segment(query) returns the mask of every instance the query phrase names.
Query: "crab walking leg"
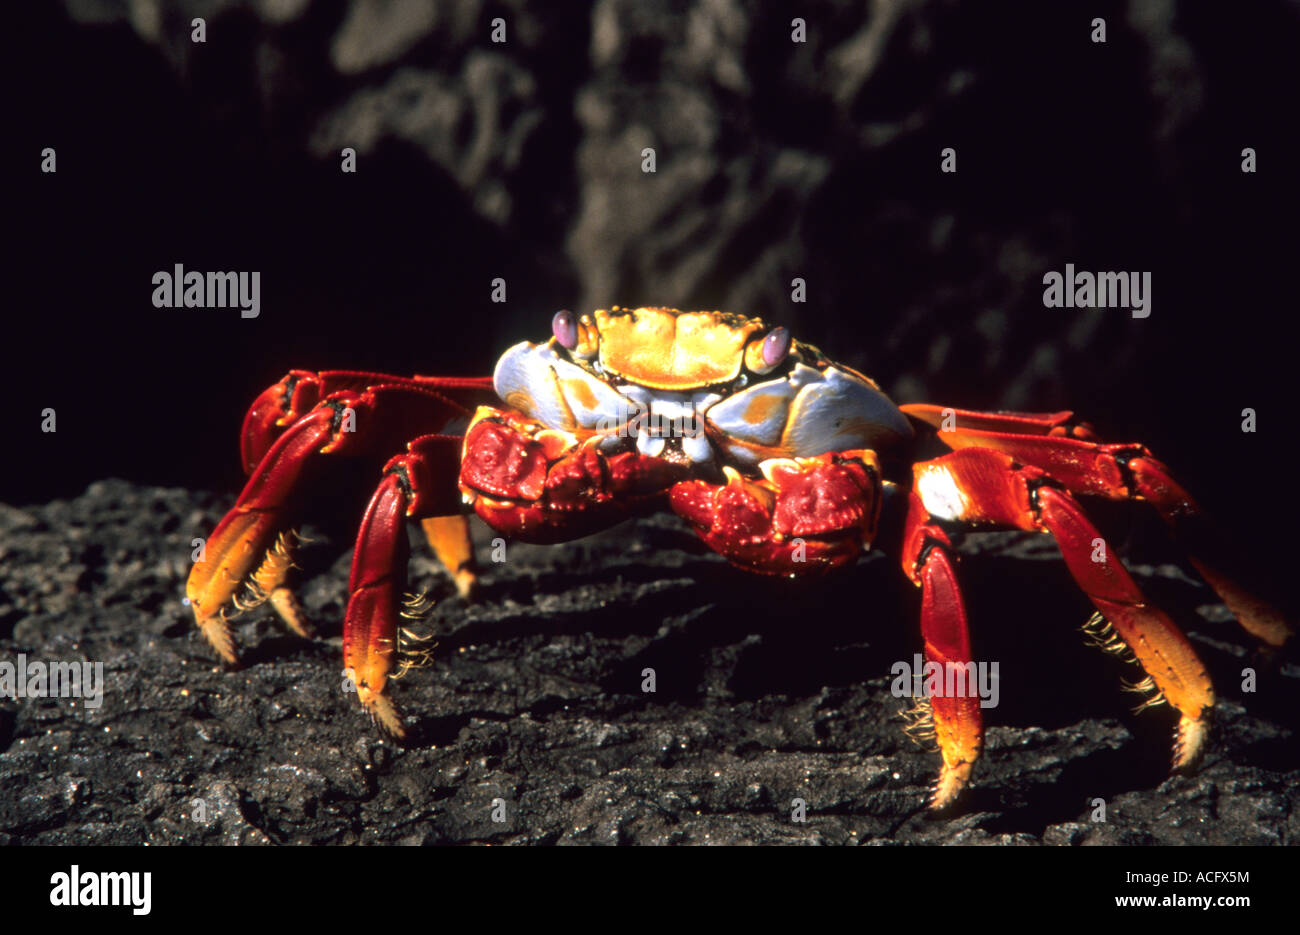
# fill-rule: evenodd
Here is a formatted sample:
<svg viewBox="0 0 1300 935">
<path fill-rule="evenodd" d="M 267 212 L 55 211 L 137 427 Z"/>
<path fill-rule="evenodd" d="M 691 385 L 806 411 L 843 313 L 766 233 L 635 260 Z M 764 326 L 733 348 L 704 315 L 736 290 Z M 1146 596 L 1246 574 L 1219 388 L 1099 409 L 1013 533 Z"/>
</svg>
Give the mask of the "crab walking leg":
<svg viewBox="0 0 1300 935">
<path fill-rule="evenodd" d="M 282 532 L 275 543 L 268 551 L 261 565 L 250 580 L 250 588 L 254 594 L 267 600 L 280 618 L 296 633 L 309 639 L 315 635 L 314 627 L 309 622 L 295 594 L 286 584 L 289 571 L 294 567 L 292 555 L 297 536 L 292 532 Z"/>
<path fill-rule="evenodd" d="M 1217 592 L 1245 630 L 1268 645 L 1279 648 L 1292 634 L 1292 628 L 1280 611 L 1239 584 L 1241 557 L 1233 552 L 1225 537 L 1218 534 L 1192 496 L 1172 478 L 1168 468 L 1138 444 L 1100 444 L 1086 424 L 1073 422 L 1070 411 L 1045 415 L 970 412 L 925 405 L 902 406 L 903 411 L 939 428 L 939 439 L 955 450 L 976 447 L 998 450 L 1043 470 L 1073 493 L 1090 494 L 1117 500 L 1134 499 L 1149 501 L 1187 550 L 1189 559 L 1207 583 Z"/>
<path fill-rule="evenodd" d="M 345 666 L 350 671 L 362 705 L 388 732 L 401 737 L 405 728 L 387 689 L 398 648 L 398 599 L 404 588 L 408 545 L 404 526 L 408 518 L 420 518 L 437 554 L 461 581 L 471 552 L 464 518 L 449 516 L 458 506 L 457 485 L 450 482 L 459 468 L 459 492 L 497 532 L 527 541 L 554 542 L 576 538 L 630 517 L 641 505 L 659 502 L 665 490 L 680 477 L 681 469 L 663 460 L 626 451 L 607 456 L 598 450 L 599 437 L 582 441 L 514 413 L 481 406 L 463 440 L 458 436 L 431 435 L 411 442 L 407 453 L 392 459 L 363 519 L 354 556 L 344 636 Z"/>
<path fill-rule="evenodd" d="M 246 413 L 241 429 L 241 458 L 245 474 L 250 475 L 278 437 L 299 418 L 306 414 L 322 401 L 339 392 L 360 393 L 374 386 L 407 386 L 428 390 L 443 398 L 444 404 L 468 417 L 477 406 L 495 399 L 491 377 L 405 377 L 365 371 L 321 371 L 292 370 L 286 376 L 259 394 Z"/>
<path fill-rule="evenodd" d="M 345 619 L 343 645 L 345 673 L 351 680 L 363 709 L 390 734 L 400 737 L 405 734 L 401 718 L 386 691 L 388 679 L 397 650 L 397 602 L 405 584 L 409 546 L 404 526 L 411 489 L 399 474 L 386 469 L 384 478 L 371 501 L 363 519 L 355 548 L 349 585 L 349 598 Z"/>
<path fill-rule="evenodd" d="M 323 455 L 380 457 L 400 448 L 407 439 L 441 429 L 448 421 L 464 417 L 463 411 L 443 397 L 416 385 L 375 386 L 360 393 L 346 392 L 333 393 L 282 433 L 258 463 L 236 503 L 206 540 L 202 560 L 194 563 L 187 584 L 187 594 L 198 626 L 219 654 L 232 665 L 238 658 L 225 613 L 251 575 L 265 566 L 273 590 L 282 583 L 288 566 L 278 567 L 274 555 L 264 559 L 297 514 L 301 490 L 314 463 Z"/>
<path fill-rule="evenodd" d="M 1062 411 L 1051 413 L 987 412 L 946 407 L 930 404 L 907 404 L 899 407 L 902 412 L 939 429 L 946 442 L 952 437 L 949 433 L 965 434 L 969 431 L 976 431 L 1037 436 L 1071 437 L 1094 441 L 1098 440 L 1094 430 L 1088 423 L 1076 420 L 1072 411 Z"/>
<path fill-rule="evenodd" d="M 670 502 L 674 511 L 689 521 L 706 544 L 739 567 L 766 574 L 799 575 L 825 571 L 852 561 L 873 541 L 881 506 L 881 476 L 876 454 L 868 449 L 826 453 L 809 458 L 767 460 L 760 463 L 761 479 L 746 479 L 729 466 L 723 468 L 727 483 L 719 485 L 697 480 L 685 481 L 672 488 Z"/>
<path fill-rule="evenodd" d="M 1188 641 L 1163 611 L 1147 603 L 1139 588 L 1074 499 L 1045 472 L 1036 467 L 1018 464 L 1008 454 L 984 448 L 966 448 L 914 466 L 914 490 L 931 516 L 976 524 L 987 523 L 1051 532 L 1074 579 L 1131 650 L 1160 693 L 1181 715 L 1174 751 L 1174 767 L 1185 767 L 1194 759 L 1205 737 L 1205 714 L 1215 701 L 1207 672 Z"/>
<path fill-rule="evenodd" d="M 249 479 L 234 508 L 225 515 L 205 543 L 202 559 L 194 563 L 187 582 L 187 595 L 200 630 L 224 660 L 232 664 L 238 661 L 237 651 L 225 614 L 227 606 L 236 598 L 241 587 L 283 527 L 287 525 L 286 506 L 312 454 L 324 446 L 332 434 L 333 410 L 321 408 L 302 418 L 273 445 Z"/>
<path fill-rule="evenodd" d="M 423 531 L 437 558 L 452 576 L 461 597 L 471 597 L 477 583 L 474 565 L 473 549 L 467 517 L 461 514 L 429 517 L 421 521 Z"/>
<path fill-rule="evenodd" d="M 965 608 L 953 566 L 954 561 L 948 536 L 935 524 L 914 492 L 910 497 L 903 539 L 902 568 L 911 581 L 922 589 L 921 625 L 926 663 L 937 663 L 945 674 L 953 667 L 962 667 L 969 673 L 972 654 Z M 930 803 L 931 809 L 941 809 L 952 801 L 969 780 L 973 766 L 980 756 L 984 734 L 979 696 L 970 677 L 962 680 L 967 690 L 951 695 L 945 693 L 950 681 L 946 678 L 939 681 L 943 687 L 929 698 L 935 733 L 943 763 Z"/>
<path fill-rule="evenodd" d="M 429 435 L 411 441 L 406 453 L 396 456 L 385 465 L 382 480 L 370 502 L 360 526 L 353 559 L 344 629 L 344 665 L 352 680 L 363 708 L 390 734 L 401 737 L 405 732 L 398 712 L 386 688 L 398 648 L 398 603 L 405 588 L 409 546 L 405 525 L 407 518 L 443 517 L 458 505 L 454 479 L 462 440 L 459 436 Z"/>
</svg>

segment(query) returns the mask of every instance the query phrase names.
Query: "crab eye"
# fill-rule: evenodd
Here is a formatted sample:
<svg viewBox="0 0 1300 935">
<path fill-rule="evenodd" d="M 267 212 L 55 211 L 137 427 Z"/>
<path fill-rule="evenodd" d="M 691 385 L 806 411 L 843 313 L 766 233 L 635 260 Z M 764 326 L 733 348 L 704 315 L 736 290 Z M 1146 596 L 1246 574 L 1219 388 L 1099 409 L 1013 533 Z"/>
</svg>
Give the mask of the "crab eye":
<svg viewBox="0 0 1300 935">
<path fill-rule="evenodd" d="M 784 360 L 790 351 L 791 343 L 791 335 L 786 327 L 777 327 L 770 332 L 764 340 L 762 347 L 762 359 L 767 368 L 774 368 Z"/>
<path fill-rule="evenodd" d="M 552 328 L 555 339 L 568 350 L 574 350 L 578 343 L 578 336 L 577 323 L 572 313 L 566 310 L 561 310 L 553 317 Z"/>
</svg>

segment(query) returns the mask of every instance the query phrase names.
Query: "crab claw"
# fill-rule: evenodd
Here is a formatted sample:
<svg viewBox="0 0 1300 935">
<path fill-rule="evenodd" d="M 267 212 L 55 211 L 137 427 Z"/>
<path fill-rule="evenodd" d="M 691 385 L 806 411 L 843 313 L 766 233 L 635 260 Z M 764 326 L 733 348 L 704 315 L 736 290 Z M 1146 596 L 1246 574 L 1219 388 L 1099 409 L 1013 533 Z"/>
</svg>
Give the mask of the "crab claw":
<svg viewBox="0 0 1300 935">
<path fill-rule="evenodd" d="M 710 547 L 740 567 L 768 574 L 796 574 L 820 566 L 827 569 L 851 562 L 872 539 L 880 505 L 880 477 L 875 455 L 867 450 L 824 454 L 811 458 L 767 460 L 760 465 L 762 479 L 747 479 L 730 466 L 723 469 L 728 482 L 722 486 L 700 481 L 686 481 L 672 488 L 670 502 L 675 511 L 694 525 L 698 534 Z"/>
</svg>

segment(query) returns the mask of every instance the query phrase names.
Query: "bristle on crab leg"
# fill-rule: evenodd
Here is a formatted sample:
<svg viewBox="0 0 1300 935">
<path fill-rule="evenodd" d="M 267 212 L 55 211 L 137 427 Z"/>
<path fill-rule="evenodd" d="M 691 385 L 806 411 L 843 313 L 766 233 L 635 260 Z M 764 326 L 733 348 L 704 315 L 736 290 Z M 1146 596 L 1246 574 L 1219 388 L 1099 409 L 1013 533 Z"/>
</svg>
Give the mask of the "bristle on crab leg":
<svg viewBox="0 0 1300 935">
<path fill-rule="evenodd" d="M 903 570 L 922 590 L 921 626 L 927 663 L 937 663 L 946 672 L 949 666 L 964 666 L 973 661 L 966 612 L 953 566 L 950 542 L 945 532 L 932 522 L 919 497 L 911 494 L 904 535 Z M 946 695 L 947 679 L 916 708 L 909 735 L 934 740 L 942 756 L 942 766 L 931 793 L 930 807 L 938 811 L 951 803 L 968 782 L 982 749 L 983 725 L 979 696 L 968 688 L 963 694 Z"/>
<path fill-rule="evenodd" d="M 1205 716 L 1214 703 L 1214 694 L 1207 671 L 1189 642 L 1164 612 L 1148 602 L 1115 553 L 1070 494 L 1041 469 L 1018 463 L 1003 452 L 971 447 L 914 466 L 916 488 L 930 513 L 969 523 L 991 523 L 1052 534 L 1076 583 L 1156 685 L 1159 692 L 1179 713 L 1180 721 L 1174 746 L 1174 768 L 1185 768 L 1195 759 L 1206 734 Z M 1099 638 L 1111 649 L 1114 645 L 1105 627 L 1098 629 Z"/>
<path fill-rule="evenodd" d="M 383 477 L 364 514 L 354 550 L 344 628 L 344 667 L 350 672 L 360 704 L 385 731 L 398 738 L 406 734 L 400 712 L 388 692 L 388 683 L 426 658 L 418 640 L 400 635 L 399 624 L 404 612 L 418 615 L 429 603 L 422 598 L 403 602 L 409 554 L 406 521 L 441 512 L 448 506 L 444 494 L 455 488 L 443 484 L 459 450 L 460 438 L 428 434 L 409 443 L 407 452 L 391 459 L 384 467 Z M 441 531 L 469 540 L 463 523 L 441 523 Z M 462 570 L 473 572 L 467 556 Z"/>
<path fill-rule="evenodd" d="M 988 413 L 926 405 L 903 405 L 904 412 L 940 429 L 938 440 L 955 449 L 978 447 L 1000 451 L 1020 462 L 1043 470 L 1072 493 L 1095 495 L 1117 500 L 1137 499 L 1149 502 L 1182 542 L 1194 567 L 1223 600 L 1244 629 L 1271 647 L 1281 647 L 1294 633 L 1283 612 L 1239 583 L 1237 578 L 1251 574 L 1229 538 L 1216 531 L 1190 493 L 1175 480 L 1168 469 L 1141 444 L 1101 444 L 1088 424 L 1077 422 L 1069 411 L 1048 414 Z"/>
<path fill-rule="evenodd" d="M 288 530 L 279 535 L 275 543 L 268 551 L 261 565 L 249 581 L 247 587 L 251 600 L 245 602 L 243 606 L 252 607 L 264 602 L 269 603 L 276 613 L 295 633 L 307 638 L 314 636 L 314 628 L 306 619 L 305 614 L 295 594 L 285 583 L 290 569 L 297 567 L 293 561 L 293 552 L 299 539 L 296 531 Z"/>
<path fill-rule="evenodd" d="M 400 738 L 406 733 L 401 716 L 386 689 L 397 653 L 398 596 L 402 590 L 409 550 L 405 529 L 407 482 L 398 472 L 386 473 L 363 518 L 354 554 L 344 630 L 344 659 L 363 709 L 389 734 Z"/>
<path fill-rule="evenodd" d="M 239 659 L 225 614 L 246 581 L 256 574 L 260 580 L 254 582 L 255 590 L 275 591 L 289 567 L 288 551 L 278 558 L 275 551 L 276 537 L 286 523 L 289 502 L 308 461 L 334 434 L 332 409 L 322 407 L 303 417 L 278 438 L 251 475 L 234 508 L 225 515 L 204 545 L 203 558 L 194 564 L 187 582 L 187 597 L 194 612 L 197 625 L 222 658 L 233 665 Z"/>
<path fill-rule="evenodd" d="M 932 808 L 941 809 L 951 803 L 968 782 L 982 748 L 983 728 L 979 696 L 971 692 L 957 696 L 933 695 L 930 700 L 935 733 L 943 760 L 943 766 L 935 785 L 931 801 Z M 922 608 L 926 658 L 944 666 L 965 664 L 972 660 L 965 615 L 947 551 L 934 550 L 921 572 L 924 582 Z"/>
</svg>

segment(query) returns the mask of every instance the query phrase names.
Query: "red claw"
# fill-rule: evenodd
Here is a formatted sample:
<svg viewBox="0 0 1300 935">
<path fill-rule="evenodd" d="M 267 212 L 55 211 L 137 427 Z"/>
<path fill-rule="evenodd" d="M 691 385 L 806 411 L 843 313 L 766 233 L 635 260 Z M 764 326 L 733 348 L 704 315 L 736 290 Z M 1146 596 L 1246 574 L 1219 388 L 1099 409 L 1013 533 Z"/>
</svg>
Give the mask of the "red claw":
<svg viewBox="0 0 1300 935">
<path fill-rule="evenodd" d="M 673 510 L 693 524 L 702 540 L 738 566 L 766 574 L 800 574 L 837 567 L 853 560 L 871 540 L 881 501 L 878 463 L 873 452 L 856 451 L 824 454 L 815 458 L 764 462 L 764 479 L 750 480 L 727 468 L 728 483 L 720 486 L 697 480 L 681 483 L 672 489 L 670 500 Z"/>
</svg>

